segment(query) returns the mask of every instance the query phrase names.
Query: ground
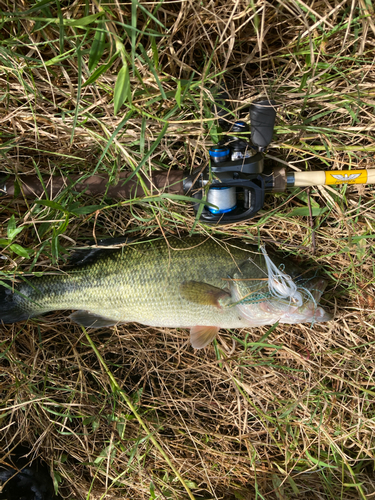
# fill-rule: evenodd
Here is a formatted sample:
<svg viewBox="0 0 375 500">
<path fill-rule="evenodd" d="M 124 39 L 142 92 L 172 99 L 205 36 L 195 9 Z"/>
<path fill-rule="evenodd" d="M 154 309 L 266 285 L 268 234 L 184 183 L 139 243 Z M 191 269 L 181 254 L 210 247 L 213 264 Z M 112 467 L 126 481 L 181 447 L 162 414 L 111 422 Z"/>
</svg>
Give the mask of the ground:
<svg viewBox="0 0 375 500">
<path fill-rule="evenodd" d="M 151 2 L 17 1 L 0 1 L 1 18 L 0 73 L 0 171 L 16 179 L 16 197 L 0 197 L 1 278 L 18 280 L 36 273 L 58 272 L 73 247 L 82 246 L 88 239 L 112 236 L 188 236 L 191 232 L 220 237 L 234 236 L 269 245 L 281 255 L 319 273 L 329 281 L 321 304 L 335 316 L 330 323 L 276 326 L 221 332 L 215 344 L 196 352 L 189 346 L 188 332 L 130 324 L 88 332 L 68 320 L 69 311 L 0 327 L 1 357 L 0 447 L 3 453 L 21 441 L 46 462 L 60 494 L 69 499 L 299 499 L 366 499 L 375 495 L 373 383 L 374 335 L 374 186 L 328 186 L 267 195 L 263 209 L 253 219 L 232 225 L 209 226 L 198 221 L 190 201 L 156 191 L 125 202 L 78 194 L 71 183 L 52 198 L 47 187 L 39 202 L 23 196 L 25 175 L 47 176 L 107 174 L 113 184 L 121 172 L 139 170 L 149 177 L 154 170 L 190 170 L 208 165 L 208 148 L 217 141 L 220 131 L 211 102 L 223 88 L 229 95 L 230 120 L 246 119 L 250 103 L 260 98 L 273 98 L 278 104 L 274 135 L 266 156 L 269 166 L 285 166 L 288 171 L 372 169 L 374 149 L 374 11 L 370 0 L 332 1 L 169 1 Z"/>
</svg>

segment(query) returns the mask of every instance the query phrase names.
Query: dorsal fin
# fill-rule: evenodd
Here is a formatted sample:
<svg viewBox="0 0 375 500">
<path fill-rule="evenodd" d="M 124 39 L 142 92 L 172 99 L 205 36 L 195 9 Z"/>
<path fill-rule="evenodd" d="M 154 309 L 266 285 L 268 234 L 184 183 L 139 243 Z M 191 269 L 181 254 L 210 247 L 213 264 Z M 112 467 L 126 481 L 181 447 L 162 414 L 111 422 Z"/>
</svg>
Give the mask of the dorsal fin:
<svg viewBox="0 0 375 500">
<path fill-rule="evenodd" d="M 79 266 L 89 264 L 97 260 L 99 256 L 112 250 L 117 249 L 115 248 L 135 240 L 128 237 L 124 237 L 106 238 L 97 240 L 97 246 L 90 246 L 85 248 L 81 248 L 74 250 L 69 259 L 68 264 L 69 265 Z M 95 240 L 92 240 L 93 245 Z"/>
</svg>

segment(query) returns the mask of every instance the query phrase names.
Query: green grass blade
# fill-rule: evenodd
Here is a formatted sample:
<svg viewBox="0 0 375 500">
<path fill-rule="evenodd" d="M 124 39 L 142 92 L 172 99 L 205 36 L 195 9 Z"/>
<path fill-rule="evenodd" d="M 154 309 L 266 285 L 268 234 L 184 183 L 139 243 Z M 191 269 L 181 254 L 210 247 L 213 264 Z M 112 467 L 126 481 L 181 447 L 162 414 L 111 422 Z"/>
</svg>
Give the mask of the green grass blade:
<svg viewBox="0 0 375 500">
<path fill-rule="evenodd" d="M 163 99 L 167 99 L 165 92 L 153 64 L 149 58 L 142 44 L 138 44 L 143 56 L 147 63 L 149 68 L 153 75 L 160 91 L 161 95 Z"/>
<path fill-rule="evenodd" d="M 102 56 L 104 51 L 106 38 L 106 34 L 105 23 L 101 22 L 98 27 L 95 33 L 94 39 L 90 50 L 88 66 L 90 72 L 92 72 L 97 66 Z M 85 84 L 88 85 L 87 81 Z"/>
<path fill-rule="evenodd" d="M 127 101 L 131 104 L 131 96 L 130 79 L 128 66 L 125 61 L 124 64 L 120 70 L 117 77 L 114 92 L 114 111 L 115 115 L 117 114 L 123 104 Z"/>
<path fill-rule="evenodd" d="M 121 388 L 105 362 L 91 338 L 84 327 L 81 327 L 89 343 L 111 382 L 112 390 L 116 391 L 126 403 L 149 438 L 172 470 L 185 489 L 190 499 L 195 500 L 195 498 L 185 481 L 177 470 L 173 465 L 168 456 L 153 435 L 149 430 L 129 398 Z"/>
</svg>

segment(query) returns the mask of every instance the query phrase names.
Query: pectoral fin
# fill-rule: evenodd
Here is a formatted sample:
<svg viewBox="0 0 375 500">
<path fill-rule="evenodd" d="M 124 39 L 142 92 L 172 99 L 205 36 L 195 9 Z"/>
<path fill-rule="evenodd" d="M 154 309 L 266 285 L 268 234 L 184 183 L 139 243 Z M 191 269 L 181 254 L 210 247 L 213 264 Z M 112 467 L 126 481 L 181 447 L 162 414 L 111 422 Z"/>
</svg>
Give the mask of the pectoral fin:
<svg viewBox="0 0 375 500">
<path fill-rule="evenodd" d="M 119 322 L 113 319 L 104 317 L 96 314 L 91 313 L 87 311 L 80 310 L 71 314 L 70 317 L 71 320 L 86 328 L 101 328 L 106 327 L 113 326 Z"/>
<path fill-rule="evenodd" d="M 222 308 L 231 296 L 231 294 L 227 291 L 222 289 L 203 282 L 189 281 L 183 282 L 180 286 L 180 293 L 182 297 L 191 302 L 201 305 L 210 305 Z"/>
<path fill-rule="evenodd" d="M 193 348 L 197 349 L 201 349 L 203 348 L 213 341 L 219 331 L 219 327 L 203 326 L 193 326 L 190 331 L 190 341 Z"/>
</svg>

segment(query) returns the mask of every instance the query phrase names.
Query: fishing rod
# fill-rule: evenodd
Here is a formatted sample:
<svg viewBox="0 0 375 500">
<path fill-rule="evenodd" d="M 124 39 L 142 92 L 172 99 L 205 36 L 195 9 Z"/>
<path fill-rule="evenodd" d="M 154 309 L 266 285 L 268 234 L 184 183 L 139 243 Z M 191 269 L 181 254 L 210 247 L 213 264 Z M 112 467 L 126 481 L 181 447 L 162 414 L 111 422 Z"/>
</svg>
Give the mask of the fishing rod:
<svg viewBox="0 0 375 500">
<path fill-rule="evenodd" d="M 109 185 L 109 176 L 104 174 L 96 174 L 84 179 L 79 175 L 41 177 L 30 175 L 18 177 L 21 184 L 17 190 L 15 180 L 6 175 L 0 176 L 0 195 L 15 196 L 19 190 L 26 198 L 38 198 L 47 192 L 51 200 L 64 188 L 69 186 L 77 192 L 82 192 L 91 196 L 101 195 L 116 199 L 133 199 L 145 196 L 145 188 L 152 194 L 162 191 L 174 194 L 190 196 L 197 199 L 194 208 L 202 222 L 214 224 L 228 224 L 251 219 L 262 209 L 266 193 L 281 192 L 293 187 L 305 187 L 346 184 L 375 184 L 375 169 L 322 171 L 286 172 L 285 167 L 277 167 L 268 172 L 264 167 L 265 153 L 272 139 L 276 114 L 276 103 L 271 100 L 262 100 L 251 104 L 249 113 L 250 117 L 250 126 L 244 121 L 240 120 L 228 126 L 228 106 L 224 97 L 219 104 L 215 104 L 215 110 L 219 117 L 219 124 L 225 134 L 220 141 L 209 149 L 210 162 L 208 168 L 195 170 L 189 174 L 182 170 L 176 171 L 154 171 L 150 179 L 143 172 L 120 172 L 117 185 Z M 251 132 L 251 143 L 245 136 Z"/>
</svg>

